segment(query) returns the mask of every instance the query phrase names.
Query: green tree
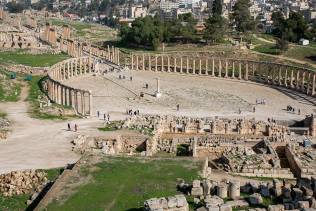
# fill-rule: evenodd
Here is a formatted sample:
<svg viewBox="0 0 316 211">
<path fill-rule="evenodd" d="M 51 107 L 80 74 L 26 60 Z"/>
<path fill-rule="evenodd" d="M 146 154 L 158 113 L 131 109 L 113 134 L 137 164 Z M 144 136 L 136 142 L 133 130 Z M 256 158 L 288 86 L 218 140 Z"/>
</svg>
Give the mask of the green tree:
<svg viewBox="0 0 316 211">
<path fill-rule="evenodd" d="M 280 37 L 281 37 L 282 32 L 285 30 L 285 19 L 282 13 L 283 12 L 278 11 L 277 12 L 273 12 L 272 15 L 271 20 L 272 18 L 273 24 L 273 28 L 272 32 L 275 36 Z"/>
<path fill-rule="evenodd" d="M 209 17 L 206 21 L 205 25 L 206 27 L 204 31 L 203 37 L 209 44 L 209 41 L 213 42 L 217 42 L 222 41 L 227 29 L 226 25 L 226 20 L 220 15 L 216 14 L 214 15 Z"/>
<path fill-rule="evenodd" d="M 233 24 L 238 32 L 242 33 L 246 33 L 250 31 L 254 30 L 254 21 L 250 14 L 249 8 L 251 5 L 249 0 L 237 0 L 237 1 L 233 7 L 233 12 L 231 16 L 231 19 Z"/>
<path fill-rule="evenodd" d="M 215 15 L 222 15 L 222 0 L 214 0 L 212 6 L 212 14 Z"/>
</svg>

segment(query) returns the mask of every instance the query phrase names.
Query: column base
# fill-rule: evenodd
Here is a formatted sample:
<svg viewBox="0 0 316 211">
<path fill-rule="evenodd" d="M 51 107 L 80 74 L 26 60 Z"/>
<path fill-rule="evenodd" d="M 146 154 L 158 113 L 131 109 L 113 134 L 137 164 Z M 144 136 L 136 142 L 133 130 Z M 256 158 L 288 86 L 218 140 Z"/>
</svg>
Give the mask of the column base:
<svg viewBox="0 0 316 211">
<path fill-rule="evenodd" d="M 155 96 L 156 98 L 160 98 L 162 95 L 162 93 L 160 92 L 155 92 Z"/>
</svg>

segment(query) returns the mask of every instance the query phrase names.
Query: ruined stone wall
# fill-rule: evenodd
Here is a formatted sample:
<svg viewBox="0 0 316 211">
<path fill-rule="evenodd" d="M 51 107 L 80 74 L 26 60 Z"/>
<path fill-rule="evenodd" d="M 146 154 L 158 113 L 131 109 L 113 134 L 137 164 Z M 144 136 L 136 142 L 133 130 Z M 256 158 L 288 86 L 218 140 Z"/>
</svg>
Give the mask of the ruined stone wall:
<svg viewBox="0 0 316 211">
<path fill-rule="evenodd" d="M 304 164 L 302 160 L 299 157 L 300 153 L 301 154 L 300 150 L 305 150 L 304 148 L 300 148 L 295 146 L 295 144 L 288 144 L 285 149 L 285 155 L 288 160 L 291 170 L 292 170 L 296 177 L 305 178 L 309 179 L 313 177 L 316 177 L 316 171 L 315 166 L 310 166 L 307 161 L 303 161 L 306 162 L 308 163 L 306 164 Z M 302 152 L 302 154 L 306 154 L 306 152 Z"/>
</svg>

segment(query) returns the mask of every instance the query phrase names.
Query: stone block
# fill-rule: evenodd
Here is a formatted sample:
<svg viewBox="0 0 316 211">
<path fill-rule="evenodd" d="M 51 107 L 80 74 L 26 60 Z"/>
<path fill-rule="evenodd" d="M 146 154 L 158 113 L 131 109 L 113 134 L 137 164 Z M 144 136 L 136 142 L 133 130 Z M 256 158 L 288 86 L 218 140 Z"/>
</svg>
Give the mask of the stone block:
<svg viewBox="0 0 316 211">
<path fill-rule="evenodd" d="M 175 197 L 177 200 L 177 207 L 183 207 L 188 206 L 187 200 L 186 199 L 184 195 L 180 194 L 181 195 L 175 195 Z"/>
<path fill-rule="evenodd" d="M 252 205 L 258 205 L 263 203 L 263 201 L 262 197 L 259 193 L 255 193 L 249 196 L 249 203 Z"/>
<path fill-rule="evenodd" d="M 270 192 L 268 187 L 266 186 L 261 186 L 260 193 L 262 196 L 266 197 L 270 196 Z"/>
<path fill-rule="evenodd" d="M 303 195 L 303 191 L 301 189 L 297 188 L 293 188 L 293 192 L 295 200 L 299 201 L 300 200 L 302 199 Z"/>
<path fill-rule="evenodd" d="M 191 189 L 191 195 L 194 196 L 202 196 L 203 194 L 203 188 L 201 187 L 195 187 Z"/>
<path fill-rule="evenodd" d="M 206 204 L 210 204 L 218 206 L 224 204 L 224 200 L 218 196 L 214 195 L 214 196 L 209 195 L 205 197 L 204 201 Z"/>
<path fill-rule="evenodd" d="M 229 201 L 225 203 L 228 204 L 232 206 L 233 207 L 248 207 L 249 205 L 249 203 L 245 200 L 232 200 L 234 201 Z"/>
<path fill-rule="evenodd" d="M 201 184 L 200 180 L 193 180 L 192 187 L 195 188 L 200 187 Z"/>
<path fill-rule="evenodd" d="M 310 206 L 309 201 L 298 201 L 297 204 L 299 206 L 296 206 L 300 209 L 309 208 Z"/>
<path fill-rule="evenodd" d="M 232 207 L 230 205 L 226 204 L 222 204 L 220 207 L 220 211 L 232 211 Z"/>
<path fill-rule="evenodd" d="M 168 208 L 176 208 L 178 203 L 177 202 L 177 198 L 173 196 L 169 196 L 171 197 L 167 197 L 168 204 Z"/>
<path fill-rule="evenodd" d="M 220 210 L 219 206 L 212 205 L 210 204 L 206 204 L 206 210 L 209 211 L 220 211 Z"/>
<path fill-rule="evenodd" d="M 285 209 L 284 205 L 280 204 L 276 205 L 269 205 L 268 207 L 268 211 L 284 211 Z"/>
</svg>

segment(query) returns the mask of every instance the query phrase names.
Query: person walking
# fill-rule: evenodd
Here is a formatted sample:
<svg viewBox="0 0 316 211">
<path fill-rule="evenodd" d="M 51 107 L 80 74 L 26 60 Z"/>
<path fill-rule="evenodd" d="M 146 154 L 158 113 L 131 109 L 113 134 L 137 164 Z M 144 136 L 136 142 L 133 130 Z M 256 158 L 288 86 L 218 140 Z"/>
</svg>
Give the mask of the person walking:
<svg viewBox="0 0 316 211">
<path fill-rule="evenodd" d="M 100 114 L 99 110 L 98 112 L 97 110 L 97 116 L 99 119 Z"/>
<path fill-rule="evenodd" d="M 71 126 L 69 122 L 68 125 L 68 131 L 71 131 Z"/>
<path fill-rule="evenodd" d="M 180 107 L 179 103 L 178 105 L 177 103 L 177 111 L 179 111 Z"/>
<path fill-rule="evenodd" d="M 108 112 L 107 118 L 109 122 L 110 120 L 110 114 Z"/>
<path fill-rule="evenodd" d="M 106 114 L 104 112 L 103 118 L 105 122 L 106 120 Z"/>
<path fill-rule="evenodd" d="M 75 132 L 77 132 L 78 128 L 77 124 L 75 124 L 74 129 L 75 127 Z"/>
</svg>

